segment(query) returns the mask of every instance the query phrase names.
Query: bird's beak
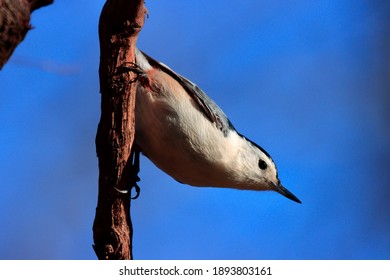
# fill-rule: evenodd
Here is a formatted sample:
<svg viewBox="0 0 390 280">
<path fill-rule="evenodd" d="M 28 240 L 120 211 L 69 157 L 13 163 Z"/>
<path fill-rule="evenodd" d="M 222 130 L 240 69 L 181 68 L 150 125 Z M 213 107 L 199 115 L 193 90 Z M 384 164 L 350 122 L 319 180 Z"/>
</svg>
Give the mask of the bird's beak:
<svg viewBox="0 0 390 280">
<path fill-rule="evenodd" d="M 297 197 L 288 190 L 280 183 L 276 184 L 274 184 L 275 188 L 275 192 L 276 191 L 286 197 L 298 203 L 302 203 Z"/>
</svg>

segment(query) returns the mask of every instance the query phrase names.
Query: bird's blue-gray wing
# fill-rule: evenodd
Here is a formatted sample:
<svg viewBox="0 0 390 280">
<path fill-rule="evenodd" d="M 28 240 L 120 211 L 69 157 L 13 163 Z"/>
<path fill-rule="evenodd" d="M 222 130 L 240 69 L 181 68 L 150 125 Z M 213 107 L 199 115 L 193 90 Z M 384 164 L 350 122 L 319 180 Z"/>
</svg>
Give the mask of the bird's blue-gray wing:
<svg viewBox="0 0 390 280">
<path fill-rule="evenodd" d="M 229 131 L 230 130 L 235 129 L 225 114 L 220 107 L 203 92 L 197 85 L 186 78 L 178 74 L 167 66 L 166 65 L 155 60 L 146 54 L 142 52 L 142 53 L 153 67 L 157 68 L 166 73 L 179 82 L 186 91 L 193 99 L 205 115 L 211 122 L 215 124 L 217 128 L 221 130 L 226 137 Z"/>
</svg>

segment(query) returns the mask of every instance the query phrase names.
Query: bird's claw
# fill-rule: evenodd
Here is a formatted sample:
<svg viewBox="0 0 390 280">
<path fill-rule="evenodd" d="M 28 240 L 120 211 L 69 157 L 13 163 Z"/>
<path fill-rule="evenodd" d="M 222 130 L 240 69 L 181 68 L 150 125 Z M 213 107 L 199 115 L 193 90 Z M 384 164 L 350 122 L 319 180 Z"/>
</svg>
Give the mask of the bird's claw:
<svg viewBox="0 0 390 280">
<path fill-rule="evenodd" d="M 117 67 L 117 74 L 120 74 L 128 72 L 132 72 L 138 75 L 144 75 L 145 73 L 138 64 L 137 64 L 133 62 L 125 62 L 125 63 Z"/>
<path fill-rule="evenodd" d="M 131 197 L 132 200 L 133 198 L 133 200 L 138 198 L 140 194 L 140 187 L 135 183 L 132 187 L 131 189 L 134 188 L 136 192 L 135 196 Z"/>
<path fill-rule="evenodd" d="M 130 198 L 132 199 L 136 199 L 139 197 L 140 193 L 140 188 L 137 183 L 138 182 L 140 181 L 140 176 L 139 178 L 138 174 L 140 170 L 140 163 L 139 159 L 140 155 L 140 151 L 138 147 L 134 146 L 131 152 L 130 156 L 129 169 L 126 171 L 129 172 L 129 181 L 131 182 L 131 186 L 128 188 L 124 190 L 119 189 L 115 187 L 113 188 L 117 191 L 122 194 L 129 194 L 130 192 Z M 131 196 L 131 192 L 134 187 L 136 194 L 133 196 Z"/>
<path fill-rule="evenodd" d="M 121 190 L 115 187 L 114 188 L 116 191 L 122 194 L 129 194 L 130 192 L 130 195 L 133 188 L 134 188 L 136 192 L 137 193 L 133 196 L 130 196 L 131 200 L 132 198 L 133 200 L 138 198 L 140 194 L 140 186 L 139 188 L 138 184 L 134 183 L 134 185 L 130 187 L 131 188 L 125 190 Z M 139 182 L 139 179 L 138 180 Z"/>
</svg>

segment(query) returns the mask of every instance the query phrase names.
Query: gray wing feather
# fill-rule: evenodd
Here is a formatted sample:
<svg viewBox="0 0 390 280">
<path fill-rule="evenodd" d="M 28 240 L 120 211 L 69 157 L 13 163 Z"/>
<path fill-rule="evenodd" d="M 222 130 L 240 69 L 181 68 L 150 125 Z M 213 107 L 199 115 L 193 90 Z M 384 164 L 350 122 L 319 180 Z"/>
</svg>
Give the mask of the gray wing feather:
<svg viewBox="0 0 390 280">
<path fill-rule="evenodd" d="M 233 126 L 225 114 L 220 107 L 203 92 L 197 85 L 186 78 L 178 74 L 164 64 L 157 61 L 152 58 L 146 54 L 142 52 L 142 53 L 146 58 L 151 65 L 152 66 L 158 68 L 169 75 L 182 85 L 182 86 L 198 105 L 202 111 L 209 120 L 216 125 L 216 127 L 222 131 L 225 136 L 227 136 L 229 130 L 235 130 Z"/>
</svg>

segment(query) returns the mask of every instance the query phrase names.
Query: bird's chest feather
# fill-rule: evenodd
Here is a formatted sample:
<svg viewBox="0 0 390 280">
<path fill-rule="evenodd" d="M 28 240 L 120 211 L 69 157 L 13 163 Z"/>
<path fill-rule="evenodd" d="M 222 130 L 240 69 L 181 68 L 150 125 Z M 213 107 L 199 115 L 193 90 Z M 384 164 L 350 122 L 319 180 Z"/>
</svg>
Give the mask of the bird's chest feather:
<svg viewBox="0 0 390 280">
<path fill-rule="evenodd" d="M 207 185 L 209 182 L 203 182 L 205 178 L 211 178 L 217 176 L 222 176 L 219 173 L 219 165 L 222 171 L 228 155 L 224 149 L 227 145 L 219 145 L 215 143 L 226 141 L 225 137 L 221 131 L 215 128 L 213 123 L 208 120 L 199 109 L 187 93 L 183 90 L 175 90 L 173 95 L 169 83 L 168 86 L 160 87 L 153 92 L 153 87 L 147 87 L 139 86 L 137 91 L 136 108 L 136 140 L 144 154 L 148 157 L 161 169 L 176 179 L 184 183 L 195 185 Z"/>
</svg>

